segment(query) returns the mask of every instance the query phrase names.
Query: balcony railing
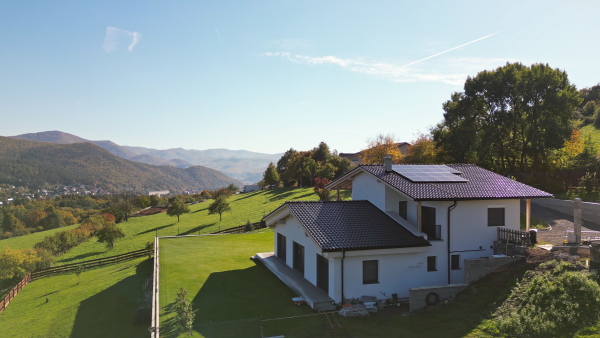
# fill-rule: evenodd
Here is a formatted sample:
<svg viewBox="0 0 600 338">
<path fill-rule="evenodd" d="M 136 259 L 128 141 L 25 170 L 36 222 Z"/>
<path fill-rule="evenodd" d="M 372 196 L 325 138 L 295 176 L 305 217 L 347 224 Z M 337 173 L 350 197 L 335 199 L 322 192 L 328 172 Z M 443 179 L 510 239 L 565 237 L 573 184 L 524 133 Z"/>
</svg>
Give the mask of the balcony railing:
<svg viewBox="0 0 600 338">
<path fill-rule="evenodd" d="M 502 242 L 507 243 L 506 242 L 521 246 L 530 246 L 531 242 L 530 233 L 528 232 L 523 232 L 519 230 L 515 230 L 509 229 L 498 228 L 498 240 Z"/>
</svg>

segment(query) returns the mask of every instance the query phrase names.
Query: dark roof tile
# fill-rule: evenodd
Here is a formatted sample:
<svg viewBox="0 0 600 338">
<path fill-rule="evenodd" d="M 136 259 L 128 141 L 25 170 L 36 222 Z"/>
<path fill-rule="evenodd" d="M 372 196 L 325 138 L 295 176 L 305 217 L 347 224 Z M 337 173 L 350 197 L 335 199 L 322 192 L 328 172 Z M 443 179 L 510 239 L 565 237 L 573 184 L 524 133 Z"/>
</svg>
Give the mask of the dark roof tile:
<svg viewBox="0 0 600 338">
<path fill-rule="evenodd" d="M 291 201 L 284 204 L 301 223 L 323 251 L 359 250 L 429 246 L 429 242 L 423 238 L 415 235 L 368 201 L 339 201 L 321 202 Z"/>
<path fill-rule="evenodd" d="M 399 174 L 395 172 L 385 172 L 383 165 L 361 165 L 353 170 L 363 170 L 372 174 L 415 200 L 458 200 L 481 199 L 549 198 L 554 196 L 543 191 L 471 164 L 446 164 L 450 167 L 461 172 L 460 176 L 466 178 L 468 182 L 435 183 L 431 182 L 413 182 Z M 339 180 L 346 180 L 346 175 Z M 335 181 L 329 185 L 336 185 Z"/>
</svg>

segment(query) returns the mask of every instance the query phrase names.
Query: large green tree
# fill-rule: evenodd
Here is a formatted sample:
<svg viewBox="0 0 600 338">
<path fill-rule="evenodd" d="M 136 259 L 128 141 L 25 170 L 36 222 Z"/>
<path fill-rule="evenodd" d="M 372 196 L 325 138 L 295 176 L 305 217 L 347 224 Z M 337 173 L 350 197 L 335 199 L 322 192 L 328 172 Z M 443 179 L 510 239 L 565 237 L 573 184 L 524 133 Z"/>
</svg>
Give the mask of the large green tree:
<svg viewBox="0 0 600 338">
<path fill-rule="evenodd" d="M 190 211 L 189 207 L 184 203 L 183 199 L 179 196 L 175 198 L 169 207 L 167 211 L 167 215 L 172 216 L 177 216 L 178 222 L 180 221 L 180 215 L 184 214 L 185 213 L 189 213 Z"/>
<path fill-rule="evenodd" d="M 273 185 L 278 186 L 281 180 L 276 168 L 272 162 L 268 165 L 268 166 L 263 175 L 263 180 L 265 185 Z"/>
<path fill-rule="evenodd" d="M 97 232 L 98 242 L 106 244 L 107 248 L 111 249 L 114 247 L 114 243 L 117 239 L 125 237 L 124 231 L 113 223 L 108 224 Z"/>
<path fill-rule="evenodd" d="M 529 67 L 519 63 L 509 63 L 492 71 L 484 71 L 466 79 L 463 92 L 452 94 L 451 99 L 443 104 L 444 120 L 431 132 L 438 147 L 443 148 L 454 162 L 473 162 L 493 170 L 504 173 L 547 169 L 551 164 L 551 152 L 561 148 L 569 137 L 572 129 L 571 122 L 575 110 L 580 101 L 578 93 L 574 85 L 570 84 L 566 72 L 552 68 L 546 64 L 535 64 Z"/>
<path fill-rule="evenodd" d="M 222 213 L 231 210 L 231 208 L 229 204 L 226 196 L 220 196 L 216 198 L 214 202 L 210 204 L 208 208 L 209 214 L 209 215 L 214 214 L 219 214 L 220 218 L 220 222 L 222 219 Z"/>
</svg>

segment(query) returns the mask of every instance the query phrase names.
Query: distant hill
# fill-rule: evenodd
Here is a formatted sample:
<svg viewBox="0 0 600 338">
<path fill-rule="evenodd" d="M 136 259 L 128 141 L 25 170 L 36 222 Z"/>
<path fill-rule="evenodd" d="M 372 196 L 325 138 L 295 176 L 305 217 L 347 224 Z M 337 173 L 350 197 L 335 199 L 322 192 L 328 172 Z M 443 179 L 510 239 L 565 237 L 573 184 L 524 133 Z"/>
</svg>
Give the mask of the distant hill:
<svg viewBox="0 0 600 338">
<path fill-rule="evenodd" d="M 74 135 L 58 131 L 43 132 L 18 135 L 13 138 L 62 144 L 68 144 L 86 142 L 95 144 L 124 159 L 154 165 L 165 165 L 185 168 L 195 165 L 201 165 L 218 170 L 247 184 L 258 182 L 262 178 L 262 174 L 270 162 L 276 163 L 283 154 L 269 154 L 253 152 L 245 150 L 214 149 L 202 150 L 195 150 L 176 148 L 161 150 L 142 147 L 121 146 L 109 141 L 90 141 Z"/>
<path fill-rule="evenodd" d="M 232 183 L 240 187 L 242 183 L 216 170 L 201 166 L 192 166 L 184 169 L 171 166 L 154 166 L 142 163 L 126 160 L 116 156 L 94 144 L 88 142 L 67 144 L 56 144 L 0 137 L 0 183 L 27 186 L 31 188 L 40 188 L 47 184 L 76 185 L 96 185 L 110 191 L 119 191 L 129 187 L 141 192 L 151 190 L 168 190 L 176 192 L 193 189 L 213 189 L 223 187 Z"/>
</svg>

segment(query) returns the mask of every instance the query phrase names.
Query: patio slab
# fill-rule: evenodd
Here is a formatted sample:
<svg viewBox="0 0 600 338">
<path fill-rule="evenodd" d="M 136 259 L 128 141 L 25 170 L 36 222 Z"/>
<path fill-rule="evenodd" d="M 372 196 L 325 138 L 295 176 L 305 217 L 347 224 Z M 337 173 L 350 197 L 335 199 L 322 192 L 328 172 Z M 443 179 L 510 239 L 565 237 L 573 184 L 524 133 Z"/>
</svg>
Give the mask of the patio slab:
<svg viewBox="0 0 600 338">
<path fill-rule="evenodd" d="M 328 311 L 336 309 L 334 300 L 328 296 L 325 292 L 308 281 L 304 277 L 301 273 L 293 269 L 287 265 L 280 259 L 275 256 L 273 252 L 269 252 L 267 253 L 257 253 L 255 257 L 261 262 L 293 291 L 306 300 L 307 304 L 317 311 Z"/>
</svg>

